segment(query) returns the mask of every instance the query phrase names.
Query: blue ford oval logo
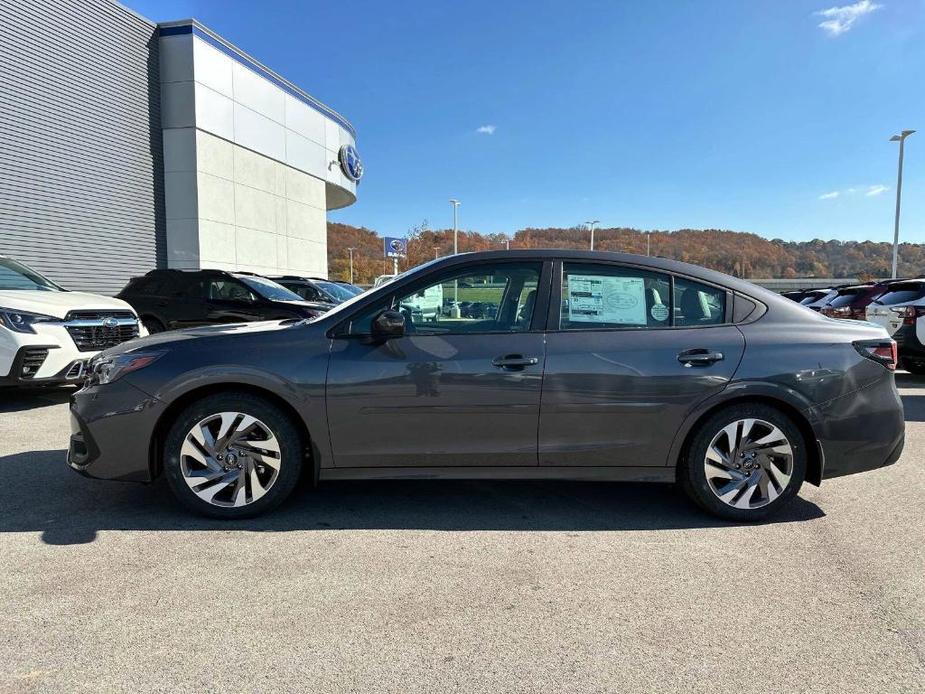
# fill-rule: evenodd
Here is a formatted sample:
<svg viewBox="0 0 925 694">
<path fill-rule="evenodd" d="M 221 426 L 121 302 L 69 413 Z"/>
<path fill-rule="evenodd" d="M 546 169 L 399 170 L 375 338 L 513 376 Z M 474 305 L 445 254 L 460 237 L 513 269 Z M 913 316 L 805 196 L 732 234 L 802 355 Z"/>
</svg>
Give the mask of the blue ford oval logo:
<svg viewBox="0 0 925 694">
<path fill-rule="evenodd" d="M 339 151 L 338 157 L 342 171 L 351 181 L 358 182 L 363 175 L 363 165 L 356 148 L 352 145 L 347 144 L 342 146 Z"/>
</svg>

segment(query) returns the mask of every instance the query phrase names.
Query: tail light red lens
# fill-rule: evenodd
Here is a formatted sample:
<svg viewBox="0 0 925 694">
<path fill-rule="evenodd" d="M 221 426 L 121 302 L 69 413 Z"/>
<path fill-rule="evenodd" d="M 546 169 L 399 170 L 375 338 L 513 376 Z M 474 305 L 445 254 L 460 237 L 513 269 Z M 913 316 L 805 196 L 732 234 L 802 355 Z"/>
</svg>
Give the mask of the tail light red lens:
<svg viewBox="0 0 925 694">
<path fill-rule="evenodd" d="M 863 356 L 879 363 L 889 370 L 893 372 L 896 368 L 898 361 L 897 343 L 891 339 L 885 340 L 873 340 L 857 341 L 852 343 L 856 350 Z"/>
<path fill-rule="evenodd" d="M 903 317 L 903 325 L 909 326 L 914 325 L 917 318 L 925 316 L 925 306 L 906 306 L 890 309 L 894 312 Z"/>
</svg>

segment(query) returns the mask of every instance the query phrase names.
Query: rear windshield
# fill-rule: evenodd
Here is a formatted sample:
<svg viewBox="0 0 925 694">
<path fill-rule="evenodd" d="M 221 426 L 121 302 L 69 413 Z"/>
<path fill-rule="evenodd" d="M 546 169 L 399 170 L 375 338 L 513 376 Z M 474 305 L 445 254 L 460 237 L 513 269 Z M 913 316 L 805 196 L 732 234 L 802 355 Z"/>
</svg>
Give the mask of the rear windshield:
<svg viewBox="0 0 925 694">
<path fill-rule="evenodd" d="M 890 305 L 914 301 L 925 297 L 925 283 L 895 284 L 885 293 L 877 299 L 875 303 L 886 305 Z"/>
<path fill-rule="evenodd" d="M 840 290 L 838 295 L 829 302 L 828 306 L 834 308 L 845 306 L 850 304 L 869 289 L 863 286 L 862 288 L 857 288 Z"/>
</svg>

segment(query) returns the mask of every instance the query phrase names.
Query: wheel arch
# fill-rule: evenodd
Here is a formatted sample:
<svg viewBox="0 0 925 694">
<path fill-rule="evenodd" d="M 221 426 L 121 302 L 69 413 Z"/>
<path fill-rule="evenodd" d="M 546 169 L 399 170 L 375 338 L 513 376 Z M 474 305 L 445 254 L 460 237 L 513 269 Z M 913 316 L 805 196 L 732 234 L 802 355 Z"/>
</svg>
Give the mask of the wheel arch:
<svg viewBox="0 0 925 694">
<path fill-rule="evenodd" d="M 174 400 L 161 414 L 154 427 L 149 448 L 148 458 L 151 480 L 155 479 L 163 473 L 163 463 L 164 441 L 172 424 L 181 411 L 194 402 L 211 395 L 231 392 L 251 394 L 264 399 L 278 407 L 288 416 L 298 431 L 302 441 L 305 459 L 309 462 L 313 478 L 313 482 L 317 483 L 319 472 L 319 453 L 314 440 L 304 419 L 293 405 L 284 398 L 270 390 L 256 385 L 239 382 L 226 382 L 202 385 L 185 392 Z"/>
<path fill-rule="evenodd" d="M 682 436 L 678 438 L 671 459 L 679 470 L 700 425 L 718 411 L 736 405 L 756 403 L 766 404 L 779 410 L 790 418 L 798 428 L 806 443 L 807 455 L 807 464 L 806 481 L 816 486 L 821 484 L 824 465 L 823 452 L 812 424 L 805 411 L 796 406 L 789 398 L 781 397 L 769 392 L 756 393 L 742 392 L 713 403 L 697 412 L 690 418 Z"/>
</svg>

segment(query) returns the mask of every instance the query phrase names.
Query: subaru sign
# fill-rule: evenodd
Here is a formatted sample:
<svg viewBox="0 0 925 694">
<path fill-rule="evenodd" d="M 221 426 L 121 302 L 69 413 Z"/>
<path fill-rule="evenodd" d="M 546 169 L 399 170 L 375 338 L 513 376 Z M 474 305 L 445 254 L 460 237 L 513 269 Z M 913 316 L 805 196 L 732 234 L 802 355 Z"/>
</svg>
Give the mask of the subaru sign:
<svg viewBox="0 0 925 694">
<path fill-rule="evenodd" d="M 363 174 L 363 164 L 355 147 L 346 143 L 339 149 L 338 158 L 342 171 L 347 178 L 354 182 L 358 182 L 361 178 Z"/>
<path fill-rule="evenodd" d="M 407 245 L 406 239 L 394 237 L 384 237 L 384 256 L 388 258 L 402 258 L 406 257 Z"/>
</svg>

